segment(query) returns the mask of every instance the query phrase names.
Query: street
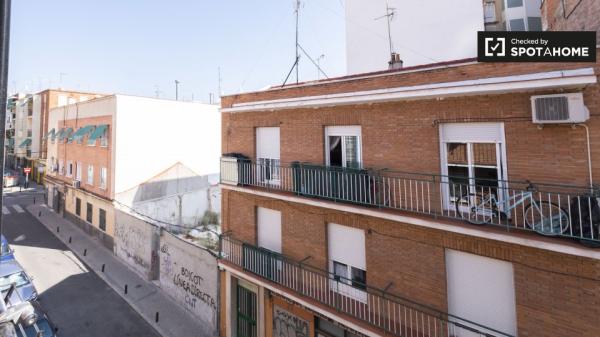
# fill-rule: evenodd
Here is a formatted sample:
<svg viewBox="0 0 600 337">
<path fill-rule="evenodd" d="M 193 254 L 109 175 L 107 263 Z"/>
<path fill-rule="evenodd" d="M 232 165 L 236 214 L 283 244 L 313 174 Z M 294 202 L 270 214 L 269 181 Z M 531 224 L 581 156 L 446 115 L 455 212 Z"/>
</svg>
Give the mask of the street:
<svg viewBox="0 0 600 337">
<path fill-rule="evenodd" d="M 39 294 L 39 300 L 50 318 L 59 329 L 58 336 L 158 336 L 155 330 L 149 325 L 117 294 L 93 272 L 89 270 L 70 250 L 30 214 L 24 210 L 26 206 L 32 203 L 35 195 L 38 203 L 43 200 L 43 195 L 30 192 L 15 192 L 4 196 L 3 219 L 3 232 L 15 252 L 15 257 L 33 279 Z"/>
</svg>

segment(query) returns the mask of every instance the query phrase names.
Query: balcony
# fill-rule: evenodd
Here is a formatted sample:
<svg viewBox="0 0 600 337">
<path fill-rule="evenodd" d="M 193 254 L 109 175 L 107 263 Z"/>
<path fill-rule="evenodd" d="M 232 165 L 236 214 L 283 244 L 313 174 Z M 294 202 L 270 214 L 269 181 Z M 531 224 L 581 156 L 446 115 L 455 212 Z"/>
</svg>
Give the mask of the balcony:
<svg viewBox="0 0 600 337">
<path fill-rule="evenodd" d="M 221 161 L 221 184 L 256 187 L 295 195 L 369 207 L 407 212 L 437 218 L 458 219 L 472 224 L 500 226 L 510 231 L 533 232 L 547 236 L 576 240 L 587 246 L 595 247 L 600 246 L 600 210 L 597 199 L 599 190 L 570 185 L 548 184 L 534 184 L 530 182 L 521 182 L 400 172 L 387 170 L 355 169 L 315 165 L 295 162 L 286 166 L 274 161 L 255 163 L 247 160 L 225 157 Z"/>
<path fill-rule="evenodd" d="M 250 273 L 329 308 L 337 313 L 341 313 L 395 336 L 444 337 L 478 336 L 495 337 L 506 337 L 511 335 L 478 324 L 390 294 L 384 290 L 375 288 L 346 279 L 287 258 L 282 255 L 242 242 L 226 236 L 222 236 L 220 258 L 228 263 L 240 268 L 245 272 Z"/>
</svg>

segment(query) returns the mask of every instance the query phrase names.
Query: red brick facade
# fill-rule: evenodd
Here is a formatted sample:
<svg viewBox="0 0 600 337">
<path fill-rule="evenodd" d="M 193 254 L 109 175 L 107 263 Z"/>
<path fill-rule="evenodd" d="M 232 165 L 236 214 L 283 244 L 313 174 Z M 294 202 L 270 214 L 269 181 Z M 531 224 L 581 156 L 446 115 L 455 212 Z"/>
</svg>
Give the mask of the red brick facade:
<svg viewBox="0 0 600 337">
<path fill-rule="evenodd" d="M 541 11 L 544 30 L 559 31 L 597 31 L 597 42 L 600 46 L 600 2 L 596 0 L 544 0 L 542 3 Z"/>
<path fill-rule="evenodd" d="M 448 312 L 445 258 L 445 249 L 452 249 L 511 262 L 514 269 L 518 336 L 597 336 L 600 329 L 600 306 L 600 260 L 561 253 L 436 229 L 430 229 L 406 223 L 339 211 L 332 207 L 319 207 L 224 189 L 222 197 L 223 231 L 230 231 L 234 238 L 256 245 L 256 207 L 264 207 L 282 211 L 282 253 L 299 261 L 311 256 L 306 263 L 321 269 L 328 269 L 327 252 L 327 223 L 336 223 L 365 230 L 368 285 L 382 289 L 392 284 L 388 292 Z M 255 159 L 255 129 L 259 127 L 280 126 L 280 152 L 282 164 L 296 161 L 325 164 L 325 126 L 361 125 L 362 165 L 369 168 L 436 174 L 440 174 L 440 123 L 496 121 L 504 123 L 508 179 L 583 185 L 589 184 L 585 128 L 568 125 L 545 125 L 542 129 L 531 122 L 531 95 L 565 92 L 559 89 L 527 92 L 313 108 L 231 113 L 223 113 L 223 153 L 238 152 Z M 477 64 L 392 74 L 361 79 L 324 81 L 316 84 L 224 97 L 223 108 L 239 103 L 442 82 L 549 71 L 594 67 L 596 76 L 600 73 L 600 64 Z M 567 91 L 583 92 L 584 101 L 590 112 L 590 119 L 585 123 L 590 129 L 591 155 L 594 176 L 600 177 L 600 148 L 593 144 L 600 144 L 600 85 Z M 447 222 L 448 226 L 463 226 L 459 223 Z"/>
</svg>

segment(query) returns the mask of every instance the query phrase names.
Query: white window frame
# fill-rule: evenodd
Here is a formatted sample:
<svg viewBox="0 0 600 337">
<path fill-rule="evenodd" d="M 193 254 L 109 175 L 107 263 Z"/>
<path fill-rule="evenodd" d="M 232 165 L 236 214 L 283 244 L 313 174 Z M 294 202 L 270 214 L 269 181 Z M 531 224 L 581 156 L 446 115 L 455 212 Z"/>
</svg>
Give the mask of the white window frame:
<svg viewBox="0 0 600 337">
<path fill-rule="evenodd" d="M 78 161 L 76 164 L 76 175 L 75 179 L 79 181 L 81 181 L 82 177 L 82 162 Z"/>
<path fill-rule="evenodd" d="M 109 127 L 107 127 L 104 131 L 102 136 L 100 138 L 100 147 L 108 147 L 108 135 Z"/>
<path fill-rule="evenodd" d="M 448 312 L 455 317 L 459 317 L 516 336 L 518 331 L 517 326 L 516 293 L 514 277 L 514 265 L 509 262 L 455 250 L 445 249 L 445 256 Z M 455 334 L 460 336 L 473 337 L 481 335 L 459 326 Z M 469 326 L 471 324 L 460 319 L 459 323 Z M 493 331 L 486 331 L 480 327 L 473 327 L 493 334 Z M 494 291 L 490 291 L 490 284 L 494 284 Z M 489 303 L 495 303 L 491 307 Z"/>
<path fill-rule="evenodd" d="M 66 176 L 68 177 L 72 177 L 73 175 L 73 162 L 72 160 L 68 160 L 67 163 L 67 169 Z"/>
<path fill-rule="evenodd" d="M 255 129 L 256 149 L 256 161 L 257 179 L 259 183 L 278 186 L 280 185 L 280 170 L 281 146 L 280 148 L 281 140 L 281 131 L 280 127 L 258 127 Z M 277 146 L 277 156 L 271 155 L 268 157 L 260 153 L 261 141 L 261 131 L 272 130 L 277 129 L 279 143 L 275 145 Z M 273 144 L 275 142 L 269 142 Z"/>
<path fill-rule="evenodd" d="M 86 183 L 89 185 L 93 186 L 94 180 L 94 169 L 93 165 L 89 164 L 88 166 L 87 173 L 87 178 Z"/>
<path fill-rule="evenodd" d="M 100 186 L 98 186 L 102 189 L 106 189 L 107 187 L 107 168 L 105 167 L 101 167 L 100 172 Z"/>
<path fill-rule="evenodd" d="M 268 249 L 274 252 L 281 254 L 282 252 L 282 215 L 280 211 L 262 207 L 256 207 L 257 231 L 257 243 L 259 247 Z"/>
<path fill-rule="evenodd" d="M 507 187 L 502 183 L 508 176 L 506 154 L 506 145 L 504 123 L 460 123 L 440 124 L 439 129 L 440 153 L 440 159 L 442 179 L 443 201 L 444 208 L 449 211 L 453 211 L 456 207 L 450 197 L 449 182 L 447 178 L 448 174 L 447 149 L 447 143 L 496 143 L 496 152 L 498 172 L 499 190 L 503 190 Z M 473 177 L 471 151 L 468 145 L 469 177 Z M 502 200 L 505 196 L 500 195 L 498 200 Z M 501 208 L 503 203 L 500 203 Z"/>
<path fill-rule="evenodd" d="M 60 175 L 64 175 L 64 161 L 63 159 L 59 159 L 58 170 L 58 174 Z"/>
<path fill-rule="evenodd" d="M 366 303 L 368 299 L 368 295 L 366 290 L 358 288 L 352 285 L 351 280 L 351 276 L 352 267 L 365 271 L 368 279 L 366 260 L 366 238 L 364 230 L 348 226 L 341 225 L 333 223 L 328 223 L 327 227 L 328 247 L 328 259 L 329 271 L 331 275 L 335 275 L 334 262 L 346 265 L 347 269 L 346 278 L 348 280 L 340 281 L 333 279 L 330 280 L 330 289 L 343 295 L 361 302 Z M 340 247 L 336 248 L 338 244 L 335 237 L 337 232 L 343 235 L 348 235 L 355 239 L 362 241 L 357 245 L 362 245 L 362 249 L 356 245 L 351 249 L 343 249 L 343 256 L 333 256 L 339 254 L 338 250 L 342 250 Z M 350 240 L 346 238 L 340 241 L 342 245 Z"/>
<path fill-rule="evenodd" d="M 343 137 L 348 136 L 353 136 L 357 137 L 357 159 L 359 164 L 359 168 L 362 168 L 362 129 L 360 125 L 351 125 L 347 126 L 325 126 L 325 154 L 326 158 L 325 162 L 327 166 L 330 166 L 330 147 L 329 136 L 338 136 L 342 137 L 342 162 L 342 167 L 347 167 L 346 158 L 346 145 Z"/>
</svg>

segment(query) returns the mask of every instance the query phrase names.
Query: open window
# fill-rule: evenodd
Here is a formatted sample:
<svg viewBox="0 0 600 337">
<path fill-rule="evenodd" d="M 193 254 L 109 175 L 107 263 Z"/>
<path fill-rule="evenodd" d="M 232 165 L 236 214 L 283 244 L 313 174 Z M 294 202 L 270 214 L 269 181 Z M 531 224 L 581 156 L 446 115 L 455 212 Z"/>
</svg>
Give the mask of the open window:
<svg viewBox="0 0 600 337">
<path fill-rule="evenodd" d="M 332 166 L 350 168 L 360 168 L 362 159 L 361 146 L 361 126 L 330 126 L 325 128 L 326 162 L 327 166 Z"/>
<path fill-rule="evenodd" d="M 502 190 L 505 184 L 506 170 L 506 159 L 503 123 L 454 123 L 441 125 L 440 129 L 442 174 L 444 175 L 442 187 L 445 191 L 445 207 L 455 209 L 455 202 L 462 196 L 469 194 L 482 194 L 488 196 L 492 196 L 497 200 L 502 200 L 504 196 Z"/>
</svg>

